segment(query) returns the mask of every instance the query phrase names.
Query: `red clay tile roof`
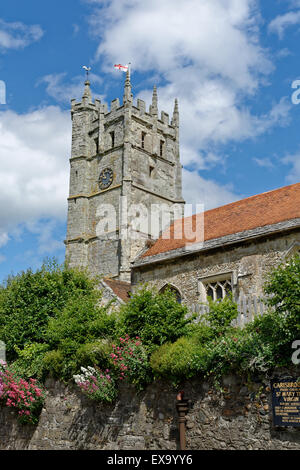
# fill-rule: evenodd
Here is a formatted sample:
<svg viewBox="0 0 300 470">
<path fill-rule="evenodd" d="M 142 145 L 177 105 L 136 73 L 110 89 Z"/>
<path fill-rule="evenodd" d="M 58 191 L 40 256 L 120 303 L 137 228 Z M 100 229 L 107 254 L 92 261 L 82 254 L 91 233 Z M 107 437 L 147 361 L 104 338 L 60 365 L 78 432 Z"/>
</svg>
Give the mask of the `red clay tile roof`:
<svg viewBox="0 0 300 470">
<path fill-rule="evenodd" d="M 300 218 L 300 183 L 295 184 L 247 198 L 224 206 L 204 212 L 204 241 L 206 241 L 241 232 L 298 218 Z M 142 258 L 147 257 L 182 248 L 187 244 L 189 237 L 176 236 L 177 232 L 184 233 L 182 230 L 183 222 L 192 222 L 191 228 L 195 231 L 196 223 L 196 215 L 188 218 L 178 220 L 169 228 L 170 234 L 169 239 L 164 239 L 164 234 L 155 242 L 153 246 L 142 255 Z M 194 240 L 194 243 L 201 240 Z"/>
<path fill-rule="evenodd" d="M 131 284 L 126 282 L 117 280 L 109 279 L 104 279 L 104 282 L 111 288 L 115 295 L 117 295 L 122 301 L 127 302 L 130 298 L 129 294 L 131 291 Z"/>
</svg>

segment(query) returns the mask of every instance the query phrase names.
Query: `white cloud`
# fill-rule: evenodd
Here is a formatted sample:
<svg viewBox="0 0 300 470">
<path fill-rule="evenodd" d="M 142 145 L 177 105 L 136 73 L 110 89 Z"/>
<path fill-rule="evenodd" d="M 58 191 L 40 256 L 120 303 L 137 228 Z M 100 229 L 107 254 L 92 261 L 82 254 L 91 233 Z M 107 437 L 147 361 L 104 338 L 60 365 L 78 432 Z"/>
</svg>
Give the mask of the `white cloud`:
<svg viewBox="0 0 300 470">
<path fill-rule="evenodd" d="M 274 164 L 270 158 L 268 157 L 264 157 L 266 158 L 255 158 L 253 159 L 258 166 L 269 169 L 273 169 L 274 168 Z"/>
<path fill-rule="evenodd" d="M 292 184 L 294 183 L 298 183 L 300 180 L 300 152 L 296 152 L 298 153 L 288 155 L 286 156 L 282 159 L 282 163 L 290 166 L 290 170 L 286 178 L 287 182 Z"/>
<path fill-rule="evenodd" d="M 66 216 L 66 204 L 68 192 L 68 179 L 69 171 L 68 158 L 70 154 L 71 140 L 71 122 L 69 112 L 63 112 L 57 107 L 47 107 L 24 114 L 18 114 L 12 111 L 0 112 L 0 158 L 1 162 L 0 175 L 0 206 L 1 210 L 0 225 L 0 244 L 6 241 L 9 233 L 19 234 L 17 227 L 21 224 L 27 224 L 27 229 L 34 233 L 34 223 L 41 218 L 65 220 Z"/>
<path fill-rule="evenodd" d="M 285 59 L 287 57 L 292 55 L 291 51 L 287 48 L 283 48 L 277 51 L 276 56 L 280 59 Z"/>
<path fill-rule="evenodd" d="M 84 88 L 84 75 L 74 77 L 69 81 L 65 80 L 68 73 L 59 73 L 57 74 L 50 74 L 45 76 L 38 80 L 37 85 L 46 84 L 46 93 L 53 98 L 58 102 L 65 103 L 70 103 L 70 100 L 74 98 L 79 101 L 82 97 Z M 92 73 L 90 76 L 90 80 L 92 81 L 93 85 L 98 84 L 98 85 L 103 83 L 103 79 L 97 75 Z M 94 95 L 95 98 L 104 99 L 104 95 Z"/>
<path fill-rule="evenodd" d="M 3 21 L 5 20 L 0 19 L 0 50 L 5 51 L 11 49 L 22 49 L 27 46 L 36 41 L 40 40 L 44 33 L 42 29 L 39 25 L 26 25 L 20 22 L 14 22 L 10 23 Z"/>
<path fill-rule="evenodd" d="M 216 182 L 211 180 L 207 180 L 202 177 L 195 171 L 191 172 L 183 168 L 183 195 L 187 203 L 193 204 L 195 209 L 197 204 L 204 204 L 204 210 L 208 210 L 217 207 L 230 203 L 236 200 L 242 199 L 243 196 L 235 193 L 230 185 L 226 186 L 222 186 Z"/>
<path fill-rule="evenodd" d="M 73 29 L 73 35 L 75 36 L 79 33 L 80 29 L 80 26 L 78 24 L 74 24 L 72 25 Z"/>
<path fill-rule="evenodd" d="M 111 64 L 132 61 L 133 83 L 135 71 L 152 73 L 159 77 L 158 85 L 159 107 L 172 115 L 174 97 L 179 98 L 181 156 L 183 164 L 191 171 L 185 171 L 183 177 L 186 200 L 198 200 L 200 186 L 207 192 L 208 206 L 212 207 L 238 198 L 231 188 L 222 188 L 215 183 L 199 177 L 198 171 L 216 166 L 223 171 L 226 166 L 226 156 L 222 155 L 222 146 L 230 142 L 254 138 L 278 126 L 288 125 L 291 106 L 289 98 L 284 98 L 272 104 L 268 112 L 262 115 L 254 115 L 246 103 L 261 87 L 267 85 L 267 79 L 273 68 L 268 52 L 260 45 L 259 32 L 260 19 L 257 0 L 177 0 L 175 9 L 173 0 L 145 2 L 141 0 L 128 0 L 121 2 L 117 0 L 89 0 L 96 7 L 90 21 L 93 33 L 99 40 L 97 55 L 105 72 L 111 70 Z M 143 90 L 137 95 L 149 104 L 151 100 L 151 90 Z M 193 181 L 192 187 L 187 183 Z"/>
<path fill-rule="evenodd" d="M 172 115 L 174 98 L 179 97 L 181 132 L 181 151 L 184 164 L 202 169 L 212 165 L 211 155 L 220 156 L 214 160 L 217 165 L 222 161 L 220 149 L 222 144 L 252 138 L 278 125 L 286 125 L 291 105 L 285 98 L 274 104 L 268 112 L 260 116 L 253 115 L 245 103 L 245 99 L 251 97 L 261 85 L 265 85 L 267 76 L 274 69 L 267 53 L 260 45 L 258 31 L 259 19 L 256 0 L 177 0 L 175 9 L 173 0 L 154 0 L 146 3 L 141 0 L 109 0 L 105 2 L 94 0 L 90 3 L 101 5 L 101 9 L 95 9 L 90 21 L 92 26 L 93 34 L 99 38 L 98 56 L 104 69 L 111 70 L 111 63 L 132 61 L 132 71 L 145 71 L 159 75 L 162 85 L 158 87 L 160 108 Z M 143 90 L 138 95 L 149 103 L 151 99 L 151 91 Z"/>
<path fill-rule="evenodd" d="M 57 219 L 46 220 L 42 219 L 40 220 L 33 221 L 26 223 L 26 228 L 29 232 L 37 237 L 38 245 L 38 249 L 36 254 L 42 255 L 46 255 L 54 253 L 60 250 L 64 249 L 64 245 L 63 240 L 57 240 L 54 233 L 57 227 Z"/>
<path fill-rule="evenodd" d="M 144 2 L 140 0 L 130 0 L 123 2 L 112 0 L 105 3 L 101 10 L 92 17 L 92 24 L 102 39 L 98 49 L 98 55 L 102 54 L 109 64 L 113 61 L 127 61 L 132 58 L 134 68 L 140 70 L 158 70 L 164 73 L 178 71 L 187 66 L 194 68 L 194 72 L 219 75 L 236 84 L 239 88 L 246 87 L 252 89 L 257 85 L 257 79 L 253 71 L 264 73 L 270 69 L 270 63 L 259 44 L 255 27 L 256 1 L 249 0 L 177 0 L 175 9 L 173 0 Z"/>
<path fill-rule="evenodd" d="M 270 32 L 278 34 L 281 40 L 282 39 L 284 35 L 285 31 L 288 27 L 300 24 L 300 11 L 291 11 L 282 15 L 278 15 L 269 25 L 269 30 Z"/>
<path fill-rule="evenodd" d="M 9 237 L 8 233 L 4 232 L 0 233 L 0 247 L 1 247 L 5 246 L 8 242 L 9 241 Z"/>
</svg>

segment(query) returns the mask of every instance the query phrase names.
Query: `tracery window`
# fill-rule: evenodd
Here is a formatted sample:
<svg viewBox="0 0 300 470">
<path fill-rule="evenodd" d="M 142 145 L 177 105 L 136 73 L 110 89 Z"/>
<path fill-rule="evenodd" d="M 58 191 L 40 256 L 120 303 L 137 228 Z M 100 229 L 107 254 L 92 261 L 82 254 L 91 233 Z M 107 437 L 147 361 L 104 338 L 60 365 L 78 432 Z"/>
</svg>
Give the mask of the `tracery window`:
<svg viewBox="0 0 300 470">
<path fill-rule="evenodd" d="M 215 300 L 224 299 L 228 294 L 232 292 L 232 287 L 231 280 L 226 280 L 208 283 L 205 286 L 206 292 L 206 296 L 212 298 L 215 302 Z"/>
<path fill-rule="evenodd" d="M 233 292 L 233 288 L 232 273 L 228 273 L 220 275 L 207 277 L 200 280 L 200 286 L 201 301 L 206 302 L 210 296 L 213 301 L 225 299 L 224 298 Z"/>
</svg>

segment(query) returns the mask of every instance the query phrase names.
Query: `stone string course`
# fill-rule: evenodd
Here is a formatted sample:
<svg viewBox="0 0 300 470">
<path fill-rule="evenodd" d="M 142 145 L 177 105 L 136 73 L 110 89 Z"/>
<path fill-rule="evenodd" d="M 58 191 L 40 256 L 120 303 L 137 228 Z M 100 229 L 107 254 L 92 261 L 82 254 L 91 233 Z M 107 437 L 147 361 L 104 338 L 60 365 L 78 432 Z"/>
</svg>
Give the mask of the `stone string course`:
<svg viewBox="0 0 300 470">
<path fill-rule="evenodd" d="M 215 388 L 208 382 L 194 380 L 186 383 L 175 389 L 170 384 L 159 382 L 150 385 L 144 392 L 137 394 L 133 388 L 125 385 L 121 387 L 119 399 L 114 405 L 95 404 L 82 395 L 75 387 L 64 385 L 51 379 L 46 382 L 48 393 L 38 426 L 23 426 L 17 423 L 14 412 L 6 408 L 0 409 L 0 450 L 82 450 L 179 450 L 178 419 L 175 404 L 177 389 L 183 389 L 190 402 L 190 407 L 187 417 L 187 449 L 192 450 L 277 450 L 300 449 L 300 428 L 274 428 L 272 424 L 269 379 L 259 378 L 249 383 L 237 376 L 228 376 L 223 379 L 222 392 Z M 300 368 L 292 372 L 293 377 L 300 377 Z"/>
</svg>

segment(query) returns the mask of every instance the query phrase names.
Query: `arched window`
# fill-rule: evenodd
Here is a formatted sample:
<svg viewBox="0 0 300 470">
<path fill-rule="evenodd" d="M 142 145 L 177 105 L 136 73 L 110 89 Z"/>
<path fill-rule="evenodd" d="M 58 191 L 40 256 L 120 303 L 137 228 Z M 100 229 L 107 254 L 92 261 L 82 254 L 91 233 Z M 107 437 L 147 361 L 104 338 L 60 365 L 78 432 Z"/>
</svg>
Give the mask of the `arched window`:
<svg viewBox="0 0 300 470">
<path fill-rule="evenodd" d="M 163 293 L 168 290 L 175 294 L 176 298 L 176 301 L 181 304 L 182 300 L 181 294 L 180 294 L 179 290 L 175 287 L 169 284 L 167 284 L 158 292 Z"/>
</svg>

